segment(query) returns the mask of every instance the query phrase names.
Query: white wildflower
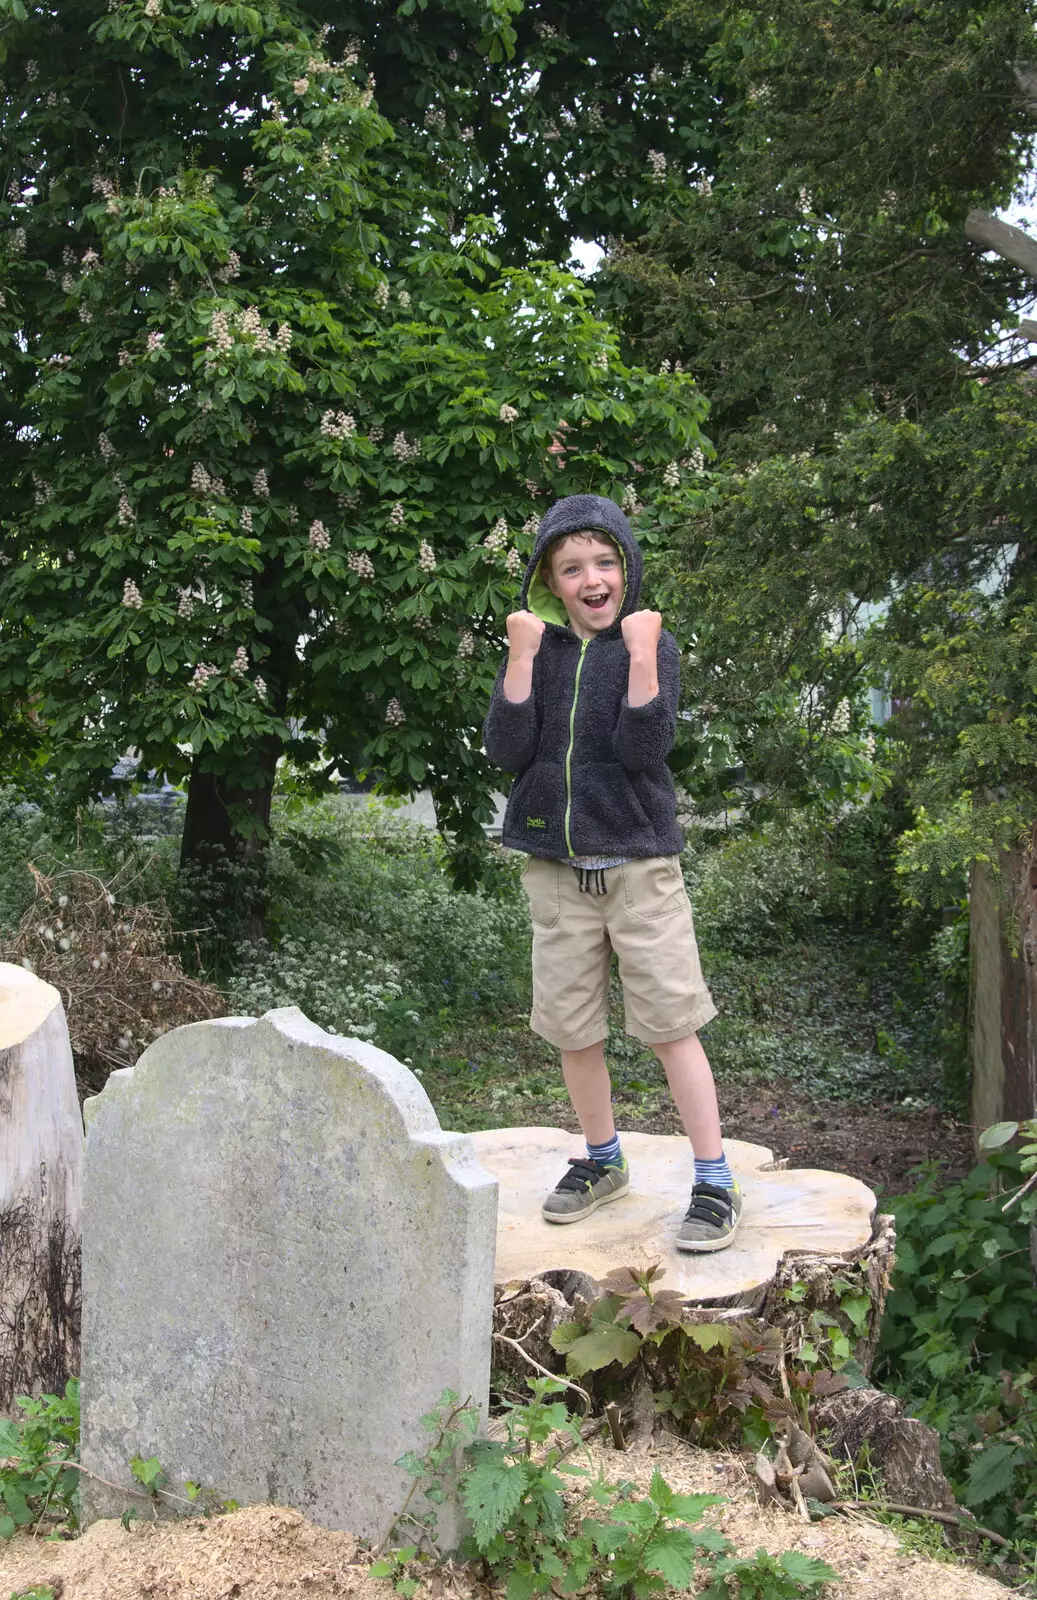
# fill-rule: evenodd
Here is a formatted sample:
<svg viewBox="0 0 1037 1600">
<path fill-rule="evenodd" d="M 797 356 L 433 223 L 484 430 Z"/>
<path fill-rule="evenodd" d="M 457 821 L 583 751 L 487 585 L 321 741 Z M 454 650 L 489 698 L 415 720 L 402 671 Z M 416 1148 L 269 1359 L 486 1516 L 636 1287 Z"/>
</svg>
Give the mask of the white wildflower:
<svg viewBox="0 0 1037 1600">
<path fill-rule="evenodd" d="M 146 17 L 153 19 L 158 18 L 162 13 L 161 0 L 146 0 L 144 11 Z"/>
<path fill-rule="evenodd" d="M 667 159 L 664 153 L 654 150 L 650 150 L 647 157 L 650 169 L 650 175 L 654 182 L 660 182 L 665 179 L 667 168 Z"/>
<path fill-rule="evenodd" d="M 132 609 L 141 609 L 143 604 L 142 596 L 134 580 L 127 578 L 124 582 L 122 601 L 123 606 Z"/>
<path fill-rule="evenodd" d="M 136 519 L 135 513 L 128 499 L 127 495 L 124 492 L 120 497 L 117 510 L 117 517 L 120 525 L 127 525 L 135 523 Z"/>
<path fill-rule="evenodd" d="M 98 446 L 102 459 L 107 462 L 117 458 L 117 452 L 106 432 L 102 431 L 98 437 Z"/>
<path fill-rule="evenodd" d="M 310 546 L 314 551 L 323 552 L 328 550 L 331 542 L 329 534 L 324 524 L 319 519 L 315 519 L 311 524 L 308 537 Z"/>
<path fill-rule="evenodd" d="M 539 530 L 541 518 L 534 512 L 527 518 L 522 527 L 522 533 L 525 538 L 531 541 L 535 540 Z"/>
<path fill-rule="evenodd" d="M 524 565 L 523 560 L 518 550 L 513 547 L 508 552 L 505 562 L 506 571 L 511 578 L 516 578 L 522 573 Z"/>
<path fill-rule="evenodd" d="M 383 280 L 377 284 L 373 293 L 373 298 L 376 304 L 379 308 L 384 309 L 388 305 L 390 297 L 390 291 L 388 283 Z"/>
<path fill-rule="evenodd" d="M 192 468 L 191 477 L 191 488 L 194 494 L 199 497 L 205 497 L 210 493 L 212 486 L 212 478 L 202 463 L 195 461 Z"/>
<path fill-rule="evenodd" d="M 191 687 L 198 688 L 204 688 L 210 679 L 219 675 L 219 669 L 214 665 L 207 663 L 200 663 L 196 668 L 190 681 Z"/>
<path fill-rule="evenodd" d="M 662 478 L 664 486 L 668 489 L 675 489 L 679 487 L 680 483 L 680 469 L 677 461 L 672 461 L 666 465 L 663 471 Z"/>
<path fill-rule="evenodd" d="M 688 459 L 690 467 L 697 473 L 702 473 L 705 468 L 705 458 L 702 449 L 697 447 L 692 452 Z"/>
<path fill-rule="evenodd" d="M 305 76 L 293 80 L 292 85 L 293 90 L 296 95 L 301 96 L 305 95 L 309 88 L 309 79 Z"/>
<path fill-rule="evenodd" d="M 457 648 L 458 657 L 465 658 L 469 657 L 473 654 L 475 646 L 475 640 L 474 636 L 470 630 L 465 629 L 461 631 Z"/>
<path fill-rule="evenodd" d="M 356 576 L 369 579 L 374 577 L 374 567 L 368 552 L 350 552 L 347 558 L 347 567 Z"/>
<path fill-rule="evenodd" d="M 266 699 L 267 695 L 267 687 L 264 679 L 260 676 L 256 676 L 253 682 L 254 687 L 257 694 L 260 699 Z"/>
<path fill-rule="evenodd" d="M 374 446 L 378 445 L 384 437 L 384 428 L 380 426 L 376 425 L 369 428 L 368 435 L 369 442 Z"/>
<path fill-rule="evenodd" d="M 253 513 L 250 507 L 246 507 L 241 509 L 240 518 L 240 526 L 242 531 L 247 534 L 251 535 L 253 531 Z"/>
<path fill-rule="evenodd" d="M 268 483 L 267 475 L 265 469 L 261 468 L 255 474 L 252 485 L 254 493 L 259 497 L 264 498 L 268 498 L 270 493 Z"/>
<path fill-rule="evenodd" d="M 388 702 L 383 719 L 391 726 L 399 726 L 406 721 L 405 713 L 398 699 L 394 697 Z"/>
<path fill-rule="evenodd" d="M 190 619 L 193 615 L 195 604 L 194 598 L 189 588 L 182 588 L 180 591 L 177 612 L 178 616 L 184 619 Z"/>
<path fill-rule="evenodd" d="M 402 289 L 398 291 L 397 298 L 402 309 L 409 309 L 411 305 L 411 297 L 409 291 Z"/>
<path fill-rule="evenodd" d="M 395 529 L 400 529 L 405 526 L 406 518 L 405 508 L 402 502 L 398 501 L 393 504 L 388 519 L 388 527 Z"/>
<path fill-rule="evenodd" d="M 240 646 L 236 649 L 232 664 L 232 671 L 237 674 L 242 675 L 248 672 L 249 664 L 247 651 L 244 646 Z"/>
<path fill-rule="evenodd" d="M 85 324 L 90 324 L 93 319 L 93 313 L 89 306 L 82 302 L 78 308 L 78 312 L 79 320 Z"/>
<path fill-rule="evenodd" d="M 509 404 L 502 404 L 499 411 L 499 419 L 504 422 L 509 423 L 517 421 L 519 416 L 518 410 Z"/>
<path fill-rule="evenodd" d="M 422 540 L 419 547 L 418 565 L 421 570 L 427 573 L 435 572 L 437 564 L 435 552 L 432 546 L 427 541 Z"/>
<path fill-rule="evenodd" d="M 626 485 L 622 494 L 621 507 L 626 515 L 633 516 L 638 513 L 640 506 L 636 492 L 632 485 Z"/>
</svg>

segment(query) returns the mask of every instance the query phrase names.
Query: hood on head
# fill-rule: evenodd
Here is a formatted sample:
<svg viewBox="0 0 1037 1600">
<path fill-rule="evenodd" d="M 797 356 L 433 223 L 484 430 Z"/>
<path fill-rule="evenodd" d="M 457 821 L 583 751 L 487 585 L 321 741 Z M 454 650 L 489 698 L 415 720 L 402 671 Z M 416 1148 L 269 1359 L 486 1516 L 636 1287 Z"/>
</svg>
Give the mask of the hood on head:
<svg viewBox="0 0 1037 1600">
<path fill-rule="evenodd" d="M 612 500 L 600 496 L 585 494 L 566 497 L 554 503 L 545 514 L 540 524 L 521 590 L 520 606 L 533 612 L 544 621 L 566 627 L 569 619 L 562 602 L 547 586 L 539 569 L 549 544 L 568 534 L 585 532 L 606 534 L 619 548 L 624 563 L 625 589 L 619 615 L 606 633 L 618 626 L 622 618 L 637 609 L 643 572 L 643 556 L 626 516 Z"/>
</svg>

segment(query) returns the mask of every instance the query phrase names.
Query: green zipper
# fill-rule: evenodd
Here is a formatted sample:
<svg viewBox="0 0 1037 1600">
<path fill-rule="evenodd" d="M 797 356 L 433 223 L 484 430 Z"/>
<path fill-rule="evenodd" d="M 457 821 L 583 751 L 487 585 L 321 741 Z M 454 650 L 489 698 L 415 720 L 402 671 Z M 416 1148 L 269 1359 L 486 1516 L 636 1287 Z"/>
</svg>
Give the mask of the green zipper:
<svg viewBox="0 0 1037 1600">
<path fill-rule="evenodd" d="M 565 812 L 564 829 L 567 848 L 570 857 L 575 855 L 572 845 L 570 830 L 572 803 L 571 770 L 571 759 L 573 750 L 575 733 L 574 724 L 581 675 L 586 650 L 591 640 L 582 638 L 580 656 L 575 673 L 573 701 L 570 712 L 569 725 L 570 738 L 565 761 L 565 769 L 567 800 Z"/>
</svg>

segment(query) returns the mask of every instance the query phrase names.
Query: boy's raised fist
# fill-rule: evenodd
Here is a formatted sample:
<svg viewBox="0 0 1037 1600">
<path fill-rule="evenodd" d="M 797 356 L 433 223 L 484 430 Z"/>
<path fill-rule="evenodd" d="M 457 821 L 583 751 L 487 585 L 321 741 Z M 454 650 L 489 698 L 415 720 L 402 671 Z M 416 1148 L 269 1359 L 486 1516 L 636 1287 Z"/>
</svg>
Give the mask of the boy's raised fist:
<svg viewBox="0 0 1037 1600">
<path fill-rule="evenodd" d="M 621 620 L 621 631 L 629 654 L 653 654 L 657 649 L 662 627 L 662 617 L 658 611 L 642 610 L 629 614 Z"/>
<path fill-rule="evenodd" d="M 506 620 L 506 626 L 510 652 L 518 655 L 535 656 L 539 650 L 545 629 L 543 620 L 530 611 L 519 611 L 509 615 Z"/>
</svg>

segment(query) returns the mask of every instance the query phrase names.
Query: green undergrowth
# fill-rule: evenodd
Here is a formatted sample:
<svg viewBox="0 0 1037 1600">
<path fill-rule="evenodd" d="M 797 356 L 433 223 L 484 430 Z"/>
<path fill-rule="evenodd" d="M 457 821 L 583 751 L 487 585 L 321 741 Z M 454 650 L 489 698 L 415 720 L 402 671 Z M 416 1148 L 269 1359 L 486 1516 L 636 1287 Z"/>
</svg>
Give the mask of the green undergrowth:
<svg viewBox="0 0 1037 1600">
<path fill-rule="evenodd" d="M 223 987 L 228 1009 L 250 1015 L 293 1003 L 330 1031 L 370 1039 L 416 1068 L 445 1124 L 460 1130 L 552 1119 L 565 1100 L 555 1053 L 528 1030 L 530 925 L 519 873 L 522 859 L 489 846 L 479 890 L 455 891 L 439 837 L 383 807 L 338 797 L 318 803 L 277 802 L 270 859 L 267 940 L 257 947 L 232 938 L 235 910 L 254 885 L 245 870 L 178 875 L 177 813 L 141 805 L 82 812 L 72 833 L 61 832 L 46 814 L 0 790 L 0 942 L 31 901 L 30 860 L 47 873 L 75 867 L 115 883 L 119 900 L 168 904 L 187 967 Z M 692 831 L 684 860 L 705 971 L 720 1010 L 706 1037 L 717 1080 L 749 1088 L 777 1083 L 818 1104 L 959 1107 L 962 1090 L 961 1031 L 947 1001 L 961 972 L 960 917 L 943 929 L 911 929 L 896 921 L 874 887 L 874 862 L 850 860 L 833 833 L 799 825 L 753 838 L 710 840 Z M 670 1107 L 663 1074 L 653 1054 L 624 1034 L 616 977 L 609 1054 L 619 1114 L 630 1127 Z"/>
<path fill-rule="evenodd" d="M 1037 1163 L 1037 1122 L 1016 1134 L 1014 1123 L 988 1131 L 986 1158 L 960 1182 L 940 1186 L 938 1170 L 929 1169 L 911 1193 L 892 1202 L 898 1230 L 897 1265 L 883 1322 L 876 1378 L 905 1398 L 912 1414 L 931 1424 L 939 1433 L 944 1467 L 959 1502 L 973 1512 L 979 1522 L 1014 1542 L 1013 1560 L 1037 1579 L 1037 1365 L 1032 1332 L 1037 1324 L 1037 1295 L 1030 1260 L 1030 1225 L 1037 1217 L 1037 1191 L 1022 1192 Z"/>
</svg>

